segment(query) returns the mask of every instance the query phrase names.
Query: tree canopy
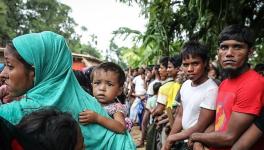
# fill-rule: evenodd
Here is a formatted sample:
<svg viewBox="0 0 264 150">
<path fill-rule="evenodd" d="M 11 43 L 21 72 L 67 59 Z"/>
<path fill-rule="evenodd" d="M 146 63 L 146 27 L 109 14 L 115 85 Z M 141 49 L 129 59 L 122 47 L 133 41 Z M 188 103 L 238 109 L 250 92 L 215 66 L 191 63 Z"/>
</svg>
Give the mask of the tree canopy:
<svg viewBox="0 0 264 150">
<path fill-rule="evenodd" d="M 126 56 L 129 52 L 139 52 L 142 47 L 146 48 L 140 53 L 137 53 L 137 57 L 141 58 L 141 61 L 136 63 L 136 65 L 146 64 L 150 62 L 155 62 L 159 57 L 150 57 L 148 56 L 165 55 L 169 56 L 179 52 L 183 43 L 188 40 L 198 40 L 208 45 L 210 49 L 210 56 L 214 60 L 218 43 L 218 36 L 221 30 L 226 26 L 232 24 L 242 24 L 251 28 L 256 32 L 256 43 L 254 56 L 250 59 L 253 64 L 264 62 L 264 6 L 264 2 L 260 0 L 242 0 L 238 1 L 234 0 L 120 0 L 118 1 L 132 5 L 137 2 L 142 9 L 141 14 L 145 16 L 148 20 L 146 32 L 140 34 L 139 39 L 142 43 L 136 51 L 134 48 L 126 49 Z M 125 33 L 119 32 L 121 34 Z M 147 54 L 144 51 L 147 51 Z"/>
<path fill-rule="evenodd" d="M 1 0 L 0 3 L 0 46 L 4 46 L 6 42 L 19 35 L 28 33 L 46 31 L 46 30 L 55 32 L 64 36 L 68 40 L 70 48 L 74 51 L 78 52 L 85 53 L 89 52 L 92 56 L 99 58 L 101 57 L 100 53 L 89 43 L 85 44 L 81 44 L 80 39 L 80 35 L 76 34 L 75 29 L 74 29 L 77 25 L 77 24 L 72 17 L 70 17 L 71 8 L 68 6 L 55 0 Z M 86 31 L 88 29 L 82 26 L 81 29 Z"/>
<path fill-rule="evenodd" d="M 108 49 L 117 56 L 120 62 L 128 64 L 135 67 L 144 64 L 155 64 L 159 58 L 164 55 L 171 56 L 179 52 L 184 42 L 188 40 L 198 40 L 208 45 L 210 49 L 210 56 L 214 60 L 218 43 L 218 35 L 225 26 L 232 24 L 242 24 L 248 26 L 254 30 L 256 34 L 256 50 L 253 56 L 250 60 L 253 64 L 264 62 L 264 1 L 260 0 L 242 0 L 238 1 L 234 0 L 118 0 L 118 2 L 126 3 L 129 5 L 138 4 L 141 8 L 140 14 L 148 19 L 146 26 L 146 30 L 144 33 L 125 27 L 121 27 L 117 30 L 113 32 L 114 36 Z M 5 42 L 19 35 L 34 32 L 38 32 L 48 30 L 56 32 L 62 35 L 69 40 L 69 45 L 72 50 L 82 53 L 88 53 L 98 58 L 102 57 L 95 47 L 97 43 L 95 35 L 91 35 L 92 41 L 82 45 L 80 41 L 81 36 L 77 34 L 74 29 L 77 25 L 73 18 L 69 16 L 72 8 L 55 0 L 0 0 L 0 46 L 4 46 Z M 125 38 L 132 37 L 134 43 L 132 47 L 119 47 L 115 44 L 114 39 L 122 36 Z M 89 29 L 81 26 L 83 33 Z"/>
</svg>

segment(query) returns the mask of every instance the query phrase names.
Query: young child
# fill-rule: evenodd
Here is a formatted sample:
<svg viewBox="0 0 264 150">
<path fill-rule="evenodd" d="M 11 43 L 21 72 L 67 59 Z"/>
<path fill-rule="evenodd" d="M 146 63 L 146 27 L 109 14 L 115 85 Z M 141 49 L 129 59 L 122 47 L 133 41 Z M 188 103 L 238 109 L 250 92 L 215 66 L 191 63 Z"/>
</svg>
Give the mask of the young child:
<svg viewBox="0 0 264 150">
<path fill-rule="evenodd" d="M 114 63 L 110 62 L 106 62 L 99 65 L 99 66 L 95 67 L 91 75 L 92 87 L 93 96 L 98 100 L 112 118 L 108 118 L 101 116 L 95 112 L 90 110 L 86 110 L 80 113 L 79 119 L 80 123 L 84 124 L 93 123 L 97 123 L 115 132 L 120 133 L 125 133 L 126 129 L 130 129 L 132 125 L 131 121 L 125 119 L 127 114 L 127 110 L 121 99 L 116 98 L 122 94 L 124 82 L 126 80 L 124 71 L 120 67 Z"/>
</svg>

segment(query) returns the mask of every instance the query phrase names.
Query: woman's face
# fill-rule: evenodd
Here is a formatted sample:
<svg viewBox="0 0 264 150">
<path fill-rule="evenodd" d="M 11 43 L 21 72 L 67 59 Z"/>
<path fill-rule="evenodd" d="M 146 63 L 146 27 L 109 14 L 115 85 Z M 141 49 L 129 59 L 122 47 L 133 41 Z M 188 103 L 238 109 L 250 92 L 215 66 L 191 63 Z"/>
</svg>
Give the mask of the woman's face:
<svg viewBox="0 0 264 150">
<path fill-rule="evenodd" d="M 27 69 L 23 63 L 18 59 L 18 53 L 14 50 L 7 46 L 4 51 L 5 66 L 3 71 L 1 72 L 0 77 L 4 82 L 7 86 L 7 92 L 8 90 L 10 96 L 13 98 L 20 96 L 26 93 L 26 91 L 27 91 L 33 87 L 34 75 L 34 71 Z"/>
</svg>

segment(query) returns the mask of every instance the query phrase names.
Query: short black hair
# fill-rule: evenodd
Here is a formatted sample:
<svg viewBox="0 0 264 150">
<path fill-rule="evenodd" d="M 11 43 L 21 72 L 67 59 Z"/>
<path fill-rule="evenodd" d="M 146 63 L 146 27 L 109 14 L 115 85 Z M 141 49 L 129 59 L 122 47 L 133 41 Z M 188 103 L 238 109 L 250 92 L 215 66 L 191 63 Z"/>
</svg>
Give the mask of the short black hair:
<svg viewBox="0 0 264 150">
<path fill-rule="evenodd" d="M 169 57 L 168 56 L 164 56 L 160 58 L 159 63 L 161 65 L 165 66 L 167 68 L 168 67 L 168 63 Z"/>
<path fill-rule="evenodd" d="M 205 45 L 204 45 L 197 41 L 190 41 L 186 43 L 185 43 L 181 51 L 181 59 L 183 60 L 189 58 L 189 55 L 196 57 L 198 56 L 199 57 L 205 62 L 208 64 L 209 60 L 208 55 L 208 47 Z"/>
<path fill-rule="evenodd" d="M 48 107 L 46 108 L 40 109 L 24 116 L 20 122 L 17 126 L 18 130 L 31 137 L 32 137 L 37 141 L 38 141 L 41 146 L 45 147 L 46 150 L 70 150 L 74 149 L 77 143 L 78 131 L 80 130 L 79 125 L 76 120 L 75 121 L 70 113 L 62 112 L 52 107 Z"/>
<path fill-rule="evenodd" d="M 246 27 L 242 25 L 234 24 L 236 25 L 230 25 L 224 28 L 221 33 L 220 33 L 218 38 L 219 40 L 219 44 L 223 42 L 223 41 L 230 40 L 235 40 L 241 42 L 243 42 L 247 44 L 249 48 L 252 48 L 254 44 L 255 39 L 253 31 L 248 27 Z"/>
<path fill-rule="evenodd" d="M 154 66 L 155 65 L 148 65 L 146 69 L 144 70 L 148 71 L 152 71 L 152 70 Z"/>
<path fill-rule="evenodd" d="M 182 59 L 181 61 L 181 56 L 180 55 L 176 55 L 172 57 L 170 57 L 168 61 L 172 63 L 175 68 L 178 67 L 180 67 L 182 62 L 181 63 Z"/>
<path fill-rule="evenodd" d="M 159 69 L 159 65 L 154 65 L 153 69 L 154 68 L 157 72 Z"/>
<path fill-rule="evenodd" d="M 118 65 L 112 62 L 105 62 L 103 63 L 102 63 L 95 67 L 92 72 L 91 77 L 91 81 L 93 81 L 93 76 L 95 71 L 96 72 L 98 70 L 110 71 L 116 73 L 118 76 L 118 82 L 121 87 L 123 86 L 126 80 L 126 77 L 124 72 L 122 68 Z"/>
<path fill-rule="evenodd" d="M 154 95 L 158 94 L 159 88 L 160 88 L 162 84 L 160 82 L 156 82 L 155 84 L 154 82 L 153 89 Z"/>
</svg>

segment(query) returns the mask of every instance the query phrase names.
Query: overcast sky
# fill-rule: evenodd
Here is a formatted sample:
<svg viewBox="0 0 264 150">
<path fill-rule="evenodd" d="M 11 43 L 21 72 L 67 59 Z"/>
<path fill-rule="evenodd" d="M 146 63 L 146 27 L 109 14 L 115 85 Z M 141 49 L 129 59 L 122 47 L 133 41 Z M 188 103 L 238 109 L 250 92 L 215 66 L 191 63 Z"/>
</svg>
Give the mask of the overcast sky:
<svg viewBox="0 0 264 150">
<path fill-rule="evenodd" d="M 95 34 L 98 38 L 97 39 L 98 43 L 97 45 L 98 49 L 103 50 L 107 49 L 109 46 L 109 42 L 112 37 L 112 32 L 120 27 L 127 27 L 144 32 L 145 28 L 146 21 L 143 17 L 139 17 L 140 9 L 136 4 L 132 7 L 125 4 L 121 3 L 116 0 L 58 0 L 61 2 L 66 4 L 72 8 L 72 12 L 71 15 L 79 26 L 75 30 L 80 34 L 82 34 L 82 38 L 81 40 L 83 43 L 88 41 L 89 39 L 87 35 Z M 81 26 L 84 26 L 89 30 L 83 34 L 80 29 Z M 127 40 L 126 42 L 122 43 L 124 45 L 129 45 Z"/>
</svg>

